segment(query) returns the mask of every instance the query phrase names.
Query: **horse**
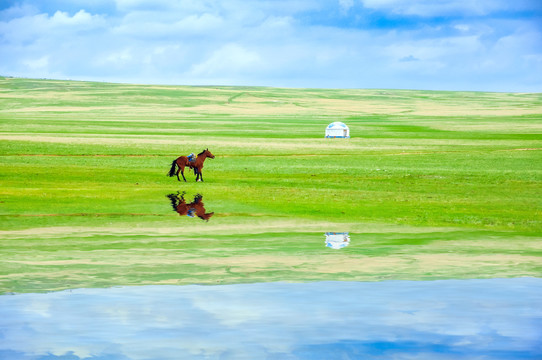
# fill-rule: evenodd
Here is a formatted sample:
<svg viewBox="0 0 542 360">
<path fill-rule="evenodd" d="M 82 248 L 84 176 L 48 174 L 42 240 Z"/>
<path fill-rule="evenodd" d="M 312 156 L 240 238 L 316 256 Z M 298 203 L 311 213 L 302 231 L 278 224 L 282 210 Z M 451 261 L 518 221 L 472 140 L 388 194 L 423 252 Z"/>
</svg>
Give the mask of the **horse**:
<svg viewBox="0 0 542 360">
<path fill-rule="evenodd" d="M 192 169 L 194 169 L 194 173 L 196 176 L 196 181 L 203 181 L 201 169 L 203 168 L 203 163 L 207 157 L 214 159 L 215 157 L 207 148 L 197 155 L 195 162 L 190 162 L 186 156 L 181 156 L 176 159 L 172 162 L 171 168 L 167 175 L 170 177 L 177 176 L 179 182 L 180 181 L 179 174 L 179 171 L 186 183 L 186 179 L 184 176 L 184 170 L 187 166 Z"/>
<path fill-rule="evenodd" d="M 178 179 L 180 182 L 179 173 L 180 172 L 185 182 L 186 182 L 186 179 L 184 175 L 184 171 L 185 167 L 193 168 L 187 156 L 180 156 L 172 162 L 172 165 L 170 170 L 168 174 L 169 177 L 174 177 L 172 176 L 176 175 Z M 176 172 L 176 167 L 178 167 L 178 168 Z"/>
<path fill-rule="evenodd" d="M 187 204 L 184 198 L 184 191 L 181 195 L 178 191 L 177 194 L 171 194 L 167 195 L 171 202 L 173 209 L 181 216 L 188 215 L 186 216 L 192 217 L 197 216 L 203 220 L 207 221 L 213 216 L 214 212 L 206 213 L 202 199 L 202 195 L 199 194 L 195 195 L 193 202 Z"/>
</svg>

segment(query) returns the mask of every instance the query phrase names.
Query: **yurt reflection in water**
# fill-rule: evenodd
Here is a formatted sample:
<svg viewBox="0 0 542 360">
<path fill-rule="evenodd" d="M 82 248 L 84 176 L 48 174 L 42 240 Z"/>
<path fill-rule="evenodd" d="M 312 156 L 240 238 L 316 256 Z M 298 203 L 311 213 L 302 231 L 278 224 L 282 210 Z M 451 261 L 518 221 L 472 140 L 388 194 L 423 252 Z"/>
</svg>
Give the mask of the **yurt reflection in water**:
<svg viewBox="0 0 542 360">
<path fill-rule="evenodd" d="M 325 235 L 326 239 L 325 241 L 326 247 L 329 247 L 333 249 L 340 249 L 345 247 L 349 245 L 350 243 L 350 237 L 348 232 L 326 232 Z"/>
</svg>

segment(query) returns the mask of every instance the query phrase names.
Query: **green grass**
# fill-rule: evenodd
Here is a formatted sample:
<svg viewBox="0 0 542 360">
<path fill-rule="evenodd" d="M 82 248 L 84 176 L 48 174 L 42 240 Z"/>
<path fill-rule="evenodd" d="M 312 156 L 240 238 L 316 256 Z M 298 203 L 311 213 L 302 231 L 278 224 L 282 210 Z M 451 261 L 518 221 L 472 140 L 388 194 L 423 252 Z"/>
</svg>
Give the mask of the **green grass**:
<svg viewBox="0 0 542 360">
<path fill-rule="evenodd" d="M 280 281 L 417 279 L 539 276 L 542 222 L 542 94 L 442 92 L 396 90 L 280 89 L 257 87 L 193 87 L 149 86 L 5 78 L 0 80 L 0 202 L 0 292 L 48 291 L 66 288 L 165 283 L 181 284 Z M 176 156 L 197 152 L 208 147 L 217 157 L 205 161 L 204 183 L 195 183 L 193 174 L 186 174 L 187 184 L 165 176 Z M 174 213 L 165 195 L 183 190 L 188 200 L 201 193 L 207 210 L 216 213 L 208 223 Z M 352 245 L 338 252 L 324 247 L 324 231 L 351 231 Z M 344 121 L 349 125 L 352 139 L 323 139 L 325 126 L 333 121 Z"/>
</svg>

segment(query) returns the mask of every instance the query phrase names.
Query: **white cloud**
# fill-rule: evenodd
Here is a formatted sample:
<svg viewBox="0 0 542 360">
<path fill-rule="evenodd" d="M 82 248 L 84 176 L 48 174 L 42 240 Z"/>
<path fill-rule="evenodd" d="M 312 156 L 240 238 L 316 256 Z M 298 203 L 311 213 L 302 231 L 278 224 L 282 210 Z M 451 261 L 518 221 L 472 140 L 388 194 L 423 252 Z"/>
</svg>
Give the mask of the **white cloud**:
<svg viewBox="0 0 542 360">
<path fill-rule="evenodd" d="M 471 28 L 469 25 L 465 24 L 458 24 L 453 26 L 454 28 L 462 32 L 468 32 L 472 29 Z"/>
<path fill-rule="evenodd" d="M 196 36 L 212 36 L 216 33 L 223 27 L 224 23 L 222 18 L 216 15 L 207 13 L 201 14 L 192 14 L 182 18 L 172 14 L 169 16 L 164 16 L 160 13 L 150 12 L 134 12 L 124 17 L 122 21 L 119 25 L 111 29 L 112 33 L 119 35 L 130 37 L 145 38 L 151 40 L 172 40 Z"/>
<path fill-rule="evenodd" d="M 99 28 L 105 26 L 106 22 L 102 16 L 98 15 L 92 15 L 83 10 L 81 10 L 72 16 L 64 12 L 60 11 L 55 12 L 53 16 L 49 16 L 46 14 L 40 14 L 26 15 L 9 20 L 0 22 L 0 33 L 2 33 L 4 40 L 10 43 L 23 43 L 35 41 L 41 38 L 50 38 L 62 41 L 66 37 L 72 37 L 76 35 L 74 32 Z"/>
<path fill-rule="evenodd" d="M 53 25 L 62 26 L 77 26 L 84 25 L 82 26 L 88 25 L 95 26 L 96 24 L 95 20 L 99 19 L 99 16 L 93 16 L 84 10 L 80 10 L 79 12 L 70 17 L 68 13 L 60 11 L 55 12 L 51 19 L 50 19 Z"/>
<path fill-rule="evenodd" d="M 393 44 L 387 47 L 385 52 L 393 58 L 398 59 L 410 55 L 421 60 L 443 60 L 452 57 L 456 59 L 460 59 L 462 55 L 477 53 L 481 50 L 481 45 L 476 36 L 463 36 L 459 37 L 451 37 L 435 39 L 415 39 L 402 41 L 400 44 Z"/>
<path fill-rule="evenodd" d="M 351 9 L 354 5 L 354 0 L 339 0 L 339 4 L 341 11 L 346 12 Z"/>
<path fill-rule="evenodd" d="M 0 21 L 8 21 L 12 19 L 27 16 L 36 15 L 40 13 L 37 7 L 25 3 L 21 4 L 18 3 L 13 6 L 1 11 L 0 12 Z"/>
<path fill-rule="evenodd" d="M 128 48 L 122 50 L 111 53 L 104 57 L 101 64 L 104 65 L 125 66 L 125 65 L 133 60 L 134 56 L 132 55 L 132 51 Z"/>
<path fill-rule="evenodd" d="M 115 3 L 120 12 L 129 13 L 136 11 L 142 11 L 149 12 L 153 11 L 157 12 L 161 12 L 165 14 L 172 13 L 183 15 L 196 13 L 196 14 L 208 12 L 218 11 L 228 5 L 228 3 L 232 3 L 237 6 L 239 5 L 236 0 L 231 0 L 227 2 L 223 2 L 218 0 L 156 0 L 152 1 L 144 0 L 116 0 Z M 244 5 L 249 7 L 249 4 Z"/>
<path fill-rule="evenodd" d="M 151 2 L 144 0 L 115 0 L 118 9 L 124 11 L 137 10 L 146 9 L 169 8 L 173 2 L 164 0 L 155 0 Z"/>
<path fill-rule="evenodd" d="M 194 65 L 189 75 L 198 77 L 203 76 L 213 78 L 227 78 L 232 74 L 249 74 L 256 70 L 263 63 L 261 58 L 258 53 L 235 43 L 230 43 L 222 46 L 211 54 L 210 56 L 201 63 Z"/>
<path fill-rule="evenodd" d="M 360 0 L 365 7 L 399 14 L 425 16 L 473 15 L 486 15 L 493 12 L 511 10 L 523 10 L 532 9 L 534 5 L 532 0 L 518 0 L 514 1 L 504 0 L 479 1 L 465 0 L 441 0 L 437 1 L 433 0 Z"/>
<path fill-rule="evenodd" d="M 294 21 L 292 17 L 288 16 L 270 16 L 263 21 L 259 27 L 259 30 L 263 32 L 268 31 L 274 31 L 272 32 L 281 31 L 293 31 Z M 275 35 L 276 37 L 276 32 Z"/>
<path fill-rule="evenodd" d="M 33 72 L 41 70 L 45 70 L 48 68 L 49 62 L 49 57 L 47 56 L 42 56 L 42 57 L 35 59 L 33 59 L 23 60 L 22 64 L 29 68 L 29 70 L 33 71 Z"/>
</svg>

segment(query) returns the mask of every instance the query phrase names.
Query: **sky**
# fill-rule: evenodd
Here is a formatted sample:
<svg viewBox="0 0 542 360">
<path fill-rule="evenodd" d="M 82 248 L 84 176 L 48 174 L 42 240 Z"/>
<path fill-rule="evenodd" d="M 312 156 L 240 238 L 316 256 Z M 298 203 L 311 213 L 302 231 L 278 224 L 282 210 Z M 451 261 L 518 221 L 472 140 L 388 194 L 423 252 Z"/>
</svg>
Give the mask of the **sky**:
<svg viewBox="0 0 542 360">
<path fill-rule="evenodd" d="M 62 360 L 235 359 L 327 360 L 332 359 L 385 359 L 480 360 L 539 359 L 542 355 L 542 279 L 530 278 L 510 279 L 359 282 L 269 283 L 207 286 L 148 286 L 101 289 L 81 289 L 41 294 L 0 295 L 0 358 L 15 360 Z"/>
<path fill-rule="evenodd" d="M 65 79 L 151 84 L 200 85 L 243 85 L 306 88 L 370 88 L 526 92 L 542 92 L 542 0 L 216 0 L 0 0 L 0 76 Z"/>
</svg>

